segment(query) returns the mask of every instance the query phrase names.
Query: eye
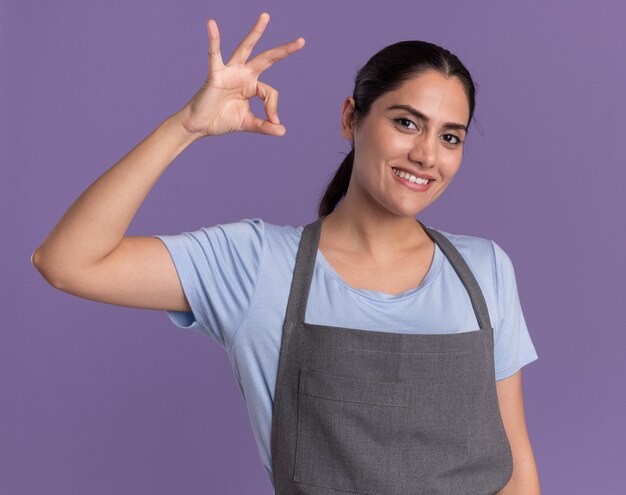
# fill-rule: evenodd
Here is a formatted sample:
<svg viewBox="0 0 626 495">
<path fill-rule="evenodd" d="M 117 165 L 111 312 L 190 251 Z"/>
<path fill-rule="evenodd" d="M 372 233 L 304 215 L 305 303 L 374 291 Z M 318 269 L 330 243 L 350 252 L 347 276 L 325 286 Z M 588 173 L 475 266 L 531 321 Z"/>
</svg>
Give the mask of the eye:
<svg viewBox="0 0 626 495">
<path fill-rule="evenodd" d="M 415 123 L 408 119 L 403 117 L 398 118 L 393 119 L 394 121 L 395 122 L 400 123 L 400 127 L 407 128 L 405 125 L 401 124 L 401 122 L 407 122 L 410 124 L 416 125 L 415 124 Z"/>
<path fill-rule="evenodd" d="M 445 134 L 444 137 L 447 136 L 449 136 L 457 140 L 455 142 L 445 141 L 451 144 L 457 145 L 462 143 L 463 141 L 457 136 L 453 134 Z"/>
<path fill-rule="evenodd" d="M 407 129 L 409 128 L 402 124 L 402 122 L 409 123 L 409 125 L 411 124 L 416 125 L 414 122 L 409 119 L 402 117 L 401 117 L 393 119 L 395 123 L 399 123 L 402 128 Z M 456 140 L 457 141 L 450 141 L 446 140 L 447 143 L 455 145 L 459 145 L 464 142 L 457 136 L 453 134 L 446 134 L 443 136 L 448 136 Z"/>
</svg>

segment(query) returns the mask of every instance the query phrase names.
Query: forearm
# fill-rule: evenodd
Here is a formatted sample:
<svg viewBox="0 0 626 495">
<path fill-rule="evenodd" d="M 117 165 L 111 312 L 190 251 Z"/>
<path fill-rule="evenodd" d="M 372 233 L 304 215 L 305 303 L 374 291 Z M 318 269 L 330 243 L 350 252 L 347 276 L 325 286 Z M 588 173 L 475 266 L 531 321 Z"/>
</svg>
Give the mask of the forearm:
<svg viewBox="0 0 626 495">
<path fill-rule="evenodd" d="M 540 487 L 537 469 L 532 450 L 524 455 L 514 459 L 514 467 L 511 479 L 505 487 L 496 494 L 498 495 L 540 495 Z"/>
<path fill-rule="evenodd" d="M 100 261 L 117 247 L 140 206 L 152 188 L 170 164 L 186 147 L 199 138 L 198 134 L 191 134 L 182 126 L 180 110 L 166 119 L 149 135 L 95 181 L 75 200 L 33 255 L 33 262 L 40 271 L 47 273 L 47 279 L 60 279 L 82 269 L 92 266 Z"/>
</svg>

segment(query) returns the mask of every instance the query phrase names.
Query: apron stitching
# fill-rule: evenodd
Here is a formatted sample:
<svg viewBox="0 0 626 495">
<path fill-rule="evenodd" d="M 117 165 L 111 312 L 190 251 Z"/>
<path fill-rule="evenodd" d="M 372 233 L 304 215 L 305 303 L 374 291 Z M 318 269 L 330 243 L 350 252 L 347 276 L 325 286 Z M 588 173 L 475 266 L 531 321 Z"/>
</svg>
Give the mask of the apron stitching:
<svg viewBox="0 0 626 495">
<path fill-rule="evenodd" d="M 342 378 L 346 378 L 352 380 L 360 381 L 371 382 L 386 384 L 391 384 L 404 383 L 406 382 L 394 382 L 375 380 L 355 377 L 353 376 L 340 375 L 324 373 L 307 369 L 308 368 L 303 368 L 303 370 L 309 373 L 316 375 L 321 375 L 329 377 Z"/>
<path fill-rule="evenodd" d="M 433 353 L 411 352 L 406 352 L 386 351 L 374 350 L 357 348 L 349 347 L 344 348 L 348 350 L 353 350 L 363 352 L 377 353 L 394 354 L 399 354 L 422 355 L 448 355 L 467 354 L 475 352 L 473 351 L 457 351 L 443 352 Z"/>
<path fill-rule="evenodd" d="M 339 402 L 343 402 L 364 404 L 378 406 L 376 405 L 387 407 L 410 407 L 406 404 L 388 403 L 374 402 L 362 401 L 351 399 L 337 399 L 319 395 L 307 392 L 300 392 L 301 394 L 318 398 Z"/>
</svg>

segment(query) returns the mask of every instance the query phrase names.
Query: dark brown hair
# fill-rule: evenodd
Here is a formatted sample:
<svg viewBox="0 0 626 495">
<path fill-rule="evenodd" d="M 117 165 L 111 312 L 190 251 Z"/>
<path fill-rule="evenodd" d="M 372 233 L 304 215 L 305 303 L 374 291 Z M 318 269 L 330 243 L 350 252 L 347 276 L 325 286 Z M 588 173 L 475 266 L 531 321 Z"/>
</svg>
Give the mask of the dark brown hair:
<svg viewBox="0 0 626 495">
<path fill-rule="evenodd" d="M 399 41 L 382 49 L 370 58 L 364 66 L 357 72 L 352 96 L 355 101 L 355 109 L 354 114 L 356 121 L 367 116 L 374 101 L 382 95 L 399 87 L 403 82 L 428 70 L 435 70 L 447 77 L 457 77 L 464 86 L 469 105 L 469 114 L 468 129 L 473 116 L 475 105 L 475 85 L 469 72 L 455 54 L 435 44 L 418 40 Z M 321 217 L 331 213 L 347 191 L 351 175 L 354 155 L 354 142 L 352 142 L 352 149 L 346 156 L 327 187 L 318 207 L 318 216 Z"/>
</svg>

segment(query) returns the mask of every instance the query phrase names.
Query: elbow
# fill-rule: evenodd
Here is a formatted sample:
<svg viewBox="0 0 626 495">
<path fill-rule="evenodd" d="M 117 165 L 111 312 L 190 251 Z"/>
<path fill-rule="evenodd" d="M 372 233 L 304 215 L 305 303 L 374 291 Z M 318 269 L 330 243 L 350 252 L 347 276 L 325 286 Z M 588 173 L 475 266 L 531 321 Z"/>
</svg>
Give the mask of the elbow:
<svg viewBox="0 0 626 495">
<path fill-rule="evenodd" d="M 58 277 L 54 274 L 50 264 L 44 261 L 42 253 L 39 247 L 31 255 L 31 263 L 37 270 L 40 274 L 49 284 L 55 288 L 62 290 L 63 284 L 59 281 Z"/>
<path fill-rule="evenodd" d="M 41 265 L 41 253 L 38 247 L 31 255 L 31 264 L 36 267 L 38 270 Z"/>
</svg>

